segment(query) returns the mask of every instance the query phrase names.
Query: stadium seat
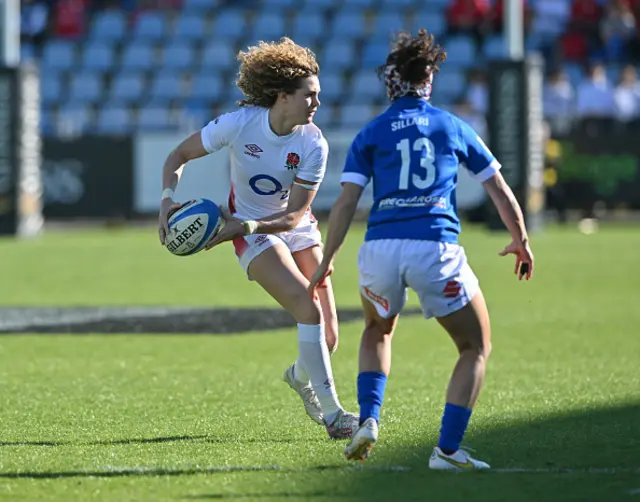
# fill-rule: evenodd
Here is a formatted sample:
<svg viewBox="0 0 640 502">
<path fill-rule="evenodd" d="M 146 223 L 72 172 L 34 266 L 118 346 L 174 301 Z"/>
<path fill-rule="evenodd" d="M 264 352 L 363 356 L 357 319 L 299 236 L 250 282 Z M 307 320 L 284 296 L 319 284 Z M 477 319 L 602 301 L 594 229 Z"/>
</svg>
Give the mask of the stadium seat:
<svg viewBox="0 0 640 502">
<path fill-rule="evenodd" d="M 64 135 L 74 135 L 83 133 L 89 130 L 92 123 L 92 119 L 90 109 L 86 106 L 71 102 L 60 108 L 58 114 L 58 118 L 56 126 L 57 132 Z"/>
<path fill-rule="evenodd" d="M 124 134 L 128 133 L 133 129 L 132 116 L 131 112 L 125 108 L 103 107 L 98 114 L 96 131 L 103 134 Z"/>
<path fill-rule="evenodd" d="M 124 69 L 149 70 L 153 68 L 155 64 L 155 53 L 153 49 L 150 45 L 136 43 L 132 43 L 125 46 L 121 62 L 121 67 Z"/>
<path fill-rule="evenodd" d="M 215 101 L 219 100 L 223 96 L 225 89 L 221 80 L 217 75 L 211 74 L 198 74 L 194 78 L 190 95 L 196 100 Z"/>
<path fill-rule="evenodd" d="M 102 84 L 101 79 L 98 74 L 86 72 L 85 73 L 75 74 L 70 78 L 69 93 L 68 97 L 70 102 L 77 103 L 96 102 L 102 97 Z"/>
<path fill-rule="evenodd" d="M 320 37 L 326 34 L 327 27 L 323 16 L 316 12 L 299 12 L 293 21 L 292 30 L 292 37 L 297 43 L 301 43 L 299 40 L 304 37 Z"/>
<path fill-rule="evenodd" d="M 217 8 L 220 2 L 219 0 L 182 0 L 182 7 L 184 11 L 189 12 L 196 12 L 203 13 L 211 11 L 216 8 Z"/>
<path fill-rule="evenodd" d="M 416 34 L 419 29 L 424 28 L 430 33 L 434 35 L 437 38 L 441 37 L 447 32 L 447 22 L 443 12 L 439 11 L 436 12 L 432 11 L 422 11 L 415 16 L 411 24 L 411 31 Z"/>
<path fill-rule="evenodd" d="M 405 9 L 414 6 L 414 4 L 418 4 L 421 9 L 426 6 L 420 5 L 421 4 L 420 0 L 383 0 L 381 8 L 386 9 L 392 8 L 393 9 L 397 8 L 401 8 Z"/>
<path fill-rule="evenodd" d="M 245 17 L 243 12 L 238 10 L 225 10 L 215 17 L 212 33 L 212 36 L 222 39 L 236 39 L 244 35 L 247 25 Z"/>
<path fill-rule="evenodd" d="M 267 8 L 267 9 L 272 8 L 287 8 L 294 7 L 298 4 L 298 0 L 263 0 L 263 6 Z"/>
<path fill-rule="evenodd" d="M 347 38 L 342 40 L 331 40 L 324 46 L 324 50 L 320 65 L 328 68 L 343 69 L 353 67 L 356 60 L 355 50 L 353 45 Z"/>
<path fill-rule="evenodd" d="M 331 31 L 331 35 L 336 38 L 350 38 L 355 39 L 364 37 L 366 28 L 365 19 L 363 13 L 359 11 L 340 11 L 334 19 Z"/>
<path fill-rule="evenodd" d="M 374 116 L 374 106 L 363 104 L 361 105 L 346 105 L 338 108 L 338 122 L 343 128 L 360 129 Z"/>
<path fill-rule="evenodd" d="M 117 102 L 129 103 L 141 99 L 145 90 L 145 84 L 143 75 L 141 73 L 133 72 L 122 72 L 115 75 L 112 84 L 110 94 L 111 99 Z"/>
<path fill-rule="evenodd" d="M 193 66 L 195 59 L 195 53 L 193 48 L 189 43 L 182 41 L 175 41 L 164 48 L 161 60 L 161 66 L 167 69 L 184 70 Z"/>
<path fill-rule="evenodd" d="M 139 16 L 134 26 L 133 35 L 136 39 L 159 41 L 167 36 L 166 23 L 165 17 L 159 12 L 142 12 Z"/>
<path fill-rule="evenodd" d="M 376 4 L 376 0 L 343 0 L 342 5 L 348 8 L 371 8 Z"/>
<path fill-rule="evenodd" d="M 462 72 L 449 69 L 443 69 L 434 76 L 433 92 L 434 100 L 440 100 L 444 103 L 448 104 L 462 95 L 464 91 L 466 84 L 465 76 Z"/>
<path fill-rule="evenodd" d="M 221 70 L 231 68 L 231 66 L 236 64 L 234 48 L 227 42 L 223 41 L 212 41 L 203 50 L 199 63 L 204 68 L 209 68 Z"/>
<path fill-rule="evenodd" d="M 345 91 L 343 80 L 342 76 L 336 73 L 328 73 L 326 74 L 322 73 L 320 77 L 321 91 L 319 98 L 322 103 L 333 104 L 340 100 Z"/>
<path fill-rule="evenodd" d="M 63 100 L 64 96 L 64 90 L 63 79 L 59 73 L 54 71 L 48 71 L 42 74 L 40 79 L 41 97 L 42 102 L 47 105 L 51 104 L 55 104 Z"/>
<path fill-rule="evenodd" d="M 406 23 L 403 15 L 397 12 L 385 11 L 378 13 L 373 26 L 373 30 L 370 36 L 373 39 L 388 41 L 391 40 L 392 35 L 398 31 L 407 29 L 407 23 Z"/>
<path fill-rule="evenodd" d="M 91 28 L 90 38 L 95 40 L 110 41 L 118 41 L 124 38 L 127 30 L 127 22 L 124 13 L 116 10 L 109 10 L 102 12 L 96 13 L 94 21 Z"/>
<path fill-rule="evenodd" d="M 181 41 L 186 40 L 202 40 L 206 35 L 205 20 L 203 16 L 193 14 L 195 15 L 181 15 L 176 22 L 174 32 L 174 40 L 176 39 Z"/>
<path fill-rule="evenodd" d="M 167 100 L 182 98 L 182 86 L 180 76 L 174 73 L 168 73 L 160 73 L 156 75 L 152 83 L 149 95 L 150 99 Z"/>
<path fill-rule="evenodd" d="M 584 75 L 584 73 L 581 67 L 578 63 L 566 63 L 562 65 L 562 67 L 566 74 L 568 79 L 574 88 L 580 83 Z"/>
<path fill-rule="evenodd" d="M 506 40 L 501 36 L 493 36 L 486 39 L 483 45 L 482 49 L 484 56 L 486 60 L 498 60 L 506 58 L 507 53 Z"/>
<path fill-rule="evenodd" d="M 114 64 L 114 50 L 111 46 L 101 42 L 97 42 L 95 43 L 91 43 L 84 48 L 82 56 L 82 66 L 88 70 L 95 70 L 106 71 L 111 69 Z"/>
<path fill-rule="evenodd" d="M 61 40 L 52 40 L 45 45 L 43 53 L 43 66 L 47 68 L 62 70 L 70 70 L 76 63 L 75 43 Z"/>
<path fill-rule="evenodd" d="M 461 36 L 454 36 L 447 39 L 446 43 L 442 43 L 447 53 L 447 66 L 456 66 L 462 68 L 467 68 L 477 64 L 477 50 L 474 42 L 470 37 L 459 35 Z"/>
<path fill-rule="evenodd" d="M 255 17 L 252 33 L 252 37 L 256 40 L 276 40 L 285 35 L 285 18 L 281 13 L 271 12 L 261 12 Z"/>
<path fill-rule="evenodd" d="M 157 107 L 145 107 L 139 111 L 137 123 L 138 128 L 142 130 L 165 130 L 177 127 L 172 123 L 169 110 L 165 107 L 155 108 Z"/>
<path fill-rule="evenodd" d="M 370 41 L 364 48 L 362 58 L 362 68 L 372 69 L 382 65 L 385 61 L 390 45 L 388 42 L 380 41 Z"/>
<path fill-rule="evenodd" d="M 21 61 L 32 61 L 36 59 L 35 50 L 34 46 L 30 43 L 22 42 L 20 48 L 20 55 Z"/>
<path fill-rule="evenodd" d="M 384 99 L 386 97 L 384 84 L 372 70 L 363 70 L 355 75 L 351 83 L 351 89 L 349 101 L 356 104 L 368 103 Z"/>
</svg>

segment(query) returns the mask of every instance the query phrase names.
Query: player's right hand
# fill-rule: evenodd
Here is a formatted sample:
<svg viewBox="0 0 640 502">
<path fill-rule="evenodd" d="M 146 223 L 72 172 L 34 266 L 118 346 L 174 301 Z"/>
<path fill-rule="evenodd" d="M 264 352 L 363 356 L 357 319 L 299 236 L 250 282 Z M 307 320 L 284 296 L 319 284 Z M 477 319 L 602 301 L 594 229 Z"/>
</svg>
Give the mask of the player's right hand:
<svg viewBox="0 0 640 502">
<path fill-rule="evenodd" d="M 159 215 L 158 229 L 160 242 L 164 246 L 167 235 L 169 234 L 168 221 L 170 213 L 175 210 L 180 208 L 182 205 L 175 202 L 170 198 L 166 198 L 161 201 L 161 205 Z"/>
<path fill-rule="evenodd" d="M 326 287 L 326 280 L 333 272 L 334 268 L 331 263 L 328 264 L 323 261 L 320 264 L 313 275 L 310 281 L 308 288 L 309 293 L 315 298 L 317 297 L 316 289 L 320 287 Z"/>
<path fill-rule="evenodd" d="M 509 254 L 514 254 L 516 257 L 516 261 L 514 273 L 519 276 L 519 280 L 522 280 L 525 276 L 527 281 L 532 277 L 534 269 L 534 256 L 527 240 L 520 242 L 512 241 L 504 250 L 499 253 L 500 256 L 505 256 Z"/>
</svg>

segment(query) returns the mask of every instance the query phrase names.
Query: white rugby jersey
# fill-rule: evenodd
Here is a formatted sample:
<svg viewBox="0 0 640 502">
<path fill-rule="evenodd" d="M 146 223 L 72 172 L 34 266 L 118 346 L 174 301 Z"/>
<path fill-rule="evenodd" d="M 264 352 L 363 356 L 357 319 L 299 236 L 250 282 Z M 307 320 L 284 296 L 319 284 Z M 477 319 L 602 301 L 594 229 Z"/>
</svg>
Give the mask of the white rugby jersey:
<svg viewBox="0 0 640 502">
<path fill-rule="evenodd" d="M 204 148 L 211 154 L 225 146 L 230 148 L 231 178 L 231 192 L 229 198 L 229 210 L 240 219 L 260 219 L 282 211 L 286 209 L 292 184 L 296 177 L 309 182 L 321 182 L 325 174 L 328 152 L 328 145 L 319 128 L 313 124 L 298 126 L 295 131 L 286 136 L 278 136 L 271 130 L 268 120 L 268 109 L 260 107 L 241 107 L 236 111 L 222 115 L 207 124 L 201 131 L 201 137 Z M 309 225 L 312 218 L 311 212 L 307 211 L 298 226 Z"/>
</svg>

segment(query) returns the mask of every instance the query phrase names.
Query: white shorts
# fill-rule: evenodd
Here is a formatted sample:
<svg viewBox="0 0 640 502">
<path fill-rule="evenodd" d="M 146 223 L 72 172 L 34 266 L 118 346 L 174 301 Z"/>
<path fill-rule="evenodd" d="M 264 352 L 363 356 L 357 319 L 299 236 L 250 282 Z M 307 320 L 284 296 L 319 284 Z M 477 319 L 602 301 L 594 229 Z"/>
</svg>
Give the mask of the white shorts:
<svg viewBox="0 0 640 502">
<path fill-rule="evenodd" d="M 379 315 L 384 318 L 389 318 L 400 313 L 406 303 L 408 286 L 417 293 L 425 317 L 443 317 L 458 310 L 470 302 L 479 289 L 478 280 L 468 264 L 464 250 L 460 245 L 430 241 L 391 239 L 365 241 L 360 249 L 358 260 L 361 292 L 375 307 Z"/>
<path fill-rule="evenodd" d="M 249 265 L 253 259 L 267 249 L 279 243 L 284 243 L 288 248 L 292 254 L 314 246 L 322 245 L 321 234 L 318 228 L 318 224 L 314 221 L 308 225 L 302 226 L 289 231 L 276 234 L 255 234 L 238 238 L 233 240 L 236 255 L 246 274 Z"/>
</svg>

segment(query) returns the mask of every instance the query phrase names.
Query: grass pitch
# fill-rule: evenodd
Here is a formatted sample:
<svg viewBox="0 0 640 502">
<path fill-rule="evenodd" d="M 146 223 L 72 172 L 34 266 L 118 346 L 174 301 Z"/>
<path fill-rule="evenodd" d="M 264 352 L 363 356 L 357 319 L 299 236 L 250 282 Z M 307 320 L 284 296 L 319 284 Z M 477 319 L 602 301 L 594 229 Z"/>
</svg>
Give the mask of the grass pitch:
<svg viewBox="0 0 640 502">
<path fill-rule="evenodd" d="M 381 438 L 368 463 L 352 465 L 342 459 L 343 442 L 329 441 L 323 429 L 307 419 L 298 398 L 279 378 L 297 353 L 294 329 L 236 335 L 4 335 L 0 339 L 0 501 L 76 500 L 153 501 L 198 500 L 345 500 L 552 501 L 632 501 L 640 497 L 640 310 L 637 306 L 639 232 L 634 228 L 605 228 L 593 236 L 554 228 L 532 238 L 538 266 L 533 282 L 519 283 L 512 274 L 514 261 L 497 257 L 508 237 L 466 227 L 462 241 L 487 298 L 492 316 L 494 346 L 486 382 L 465 442 L 495 469 L 486 473 L 433 473 L 425 467 L 438 433 L 445 386 L 456 357 L 453 345 L 436 323 L 416 317 L 402 317 L 394 343 L 394 365 L 383 410 Z M 188 258 L 175 258 L 158 244 L 153 229 L 53 233 L 33 242 L 0 241 L 0 306 L 163 305 L 277 307 L 276 303 L 244 277 L 229 245 Z M 333 358 L 335 378 L 344 407 L 356 410 L 355 383 L 361 322 L 342 323 L 340 348 Z M 358 306 L 356 256 L 363 228 L 356 228 L 350 235 L 337 264 L 333 283 L 341 307 Z"/>
</svg>

